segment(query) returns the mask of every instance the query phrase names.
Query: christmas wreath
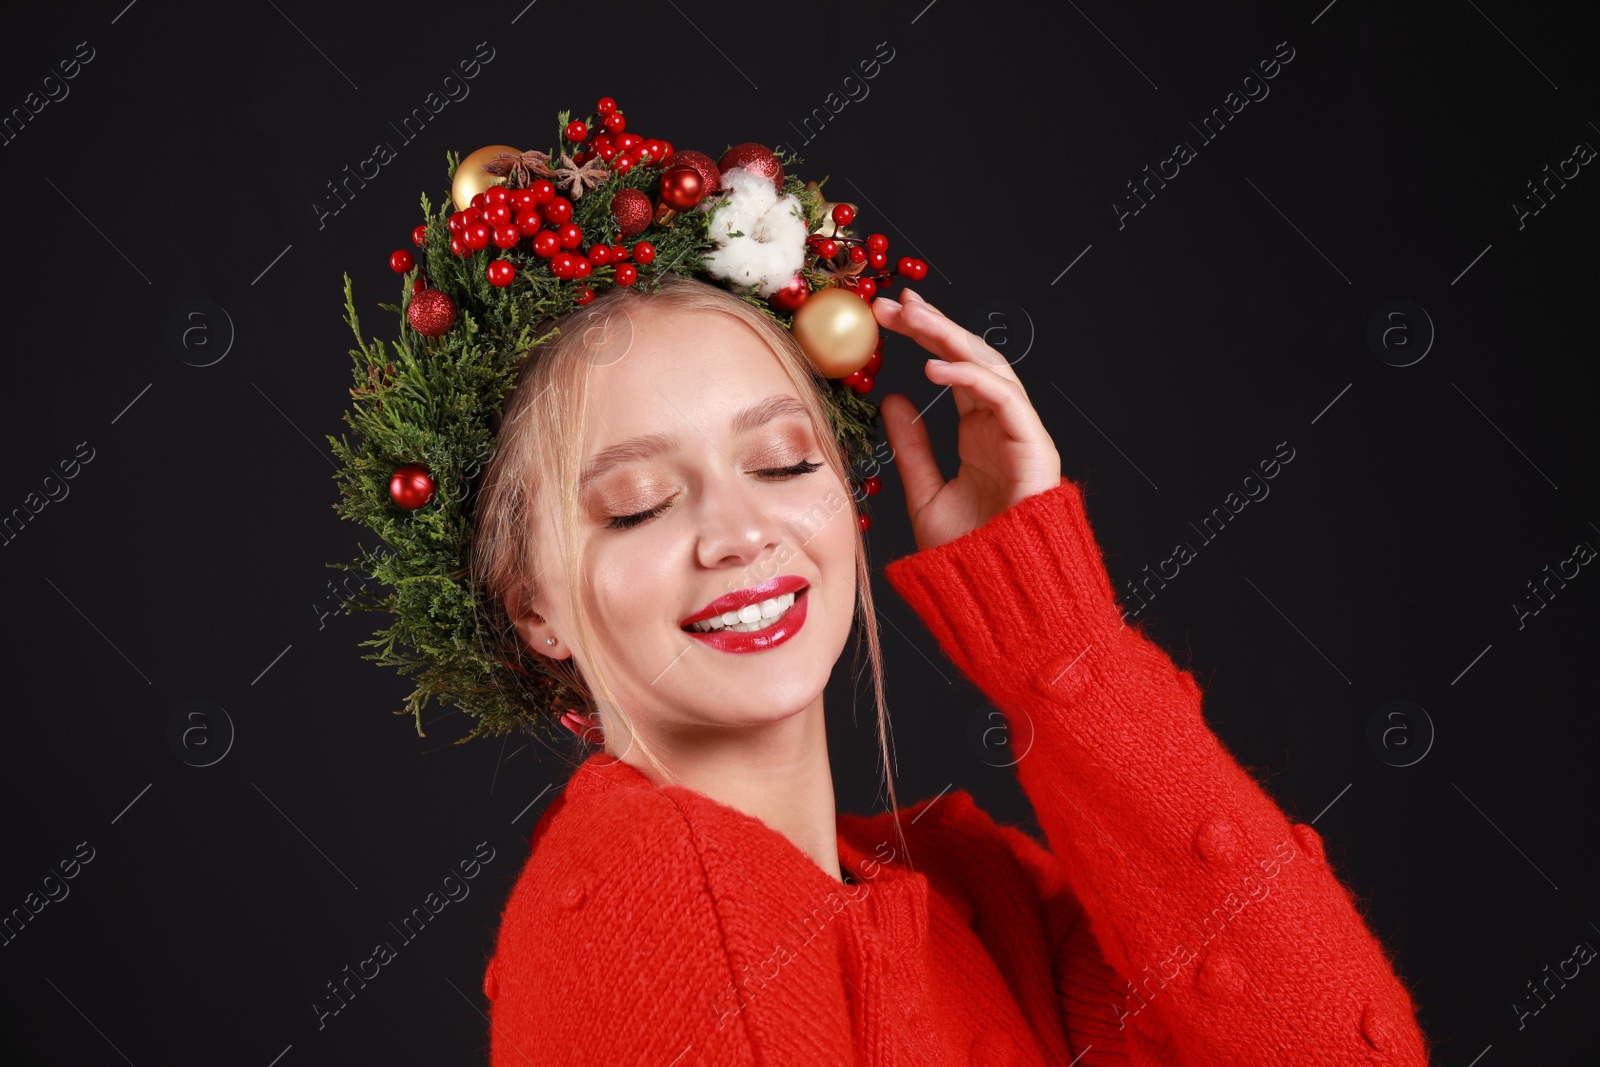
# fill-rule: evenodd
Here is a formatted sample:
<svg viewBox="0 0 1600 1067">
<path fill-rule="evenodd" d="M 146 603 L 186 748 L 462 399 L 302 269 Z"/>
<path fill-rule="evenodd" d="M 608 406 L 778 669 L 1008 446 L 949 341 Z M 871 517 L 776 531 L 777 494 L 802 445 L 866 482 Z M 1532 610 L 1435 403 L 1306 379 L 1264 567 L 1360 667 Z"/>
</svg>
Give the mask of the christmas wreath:
<svg viewBox="0 0 1600 1067">
<path fill-rule="evenodd" d="M 557 147 L 545 152 L 492 144 L 463 158 L 447 152 L 450 199 L 435 210 L 425 193 L 410 249 L 393 251 L 388 265 L 406 278 L 400 305 L 379 304 L 399 317 L 398 340 L 364 339 L 348 273 L 344 277 L 345 318 L 356 338 L 351 406 L 343 417 L 360 442 L 328 436 L 338 461 L 339 515 L 370 528 L 382 545 L 330 566 L 365 573 L 382 589 L 352 596 L 344 610 L 386 612 L 394 619 L 361 645 L 376 649 L 363 657 L 416 677 L 414 690 L 395 714 L 411 714 L 423 736 L 422 710 L 430 698 L 460 708 L 477 721 L 459 743 L 486 735 L 554 729 L 581 699 L 535 655 L 512 655 L 486 631 L 484 594 L 469 572 L 476 480 L 493 453 L 499 415 L 525 361 L 560 330 L 560 319 L 611 286 L 651 286 L 668 271 L 724 285 L 788 328 L 816 368 L 815 380 L 850 470 L 864 532 L 870 525 L 867 502 L 879 479 L 855 477 L 871 461 L 877 405 L 868 398 L 883 357 L 869 301 L 898 276 L 921 279 L 928 265 L 908 256 L 890 263 L 885 235 L 855 235 L 856 206 L 824 200 L 821 181 L 802 183 L 791 171 L 800 159 L 751 142 L 728 147 L 718 159 L 628 131 L 624 114 L 609 96 L 584 120 L 560 113 Z"/>
</svg>

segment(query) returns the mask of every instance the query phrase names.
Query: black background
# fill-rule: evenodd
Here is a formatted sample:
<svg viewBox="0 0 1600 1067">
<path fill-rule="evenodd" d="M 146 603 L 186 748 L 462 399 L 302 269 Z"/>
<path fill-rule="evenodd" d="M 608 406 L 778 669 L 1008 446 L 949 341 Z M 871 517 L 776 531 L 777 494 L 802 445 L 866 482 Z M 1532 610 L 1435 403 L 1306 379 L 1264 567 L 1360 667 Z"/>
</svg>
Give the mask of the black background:
<svg viewBox="0 0 1600 1067">
<path fill-rule="evenodd" d="M 483 1063 L 482 967 L 534 821 L 579 754 L 493 740 L 456 747 L 460 714 L 437 708 L 426 739 L 390 715 L 410 686 L 358 657 L 371 619 L 331 614 L 326 562 L 348 558 L 361 531 L 338 520 L 326 434 L 341 432 L 350 374 L 340 275 L 349 270 L 368 334 L 393 329 L 377 304 L 401 293 L 386 259 L 446 189 L 444 152 L 550 142 L 555 112 L 615 95 L 635 130 L 713 153 L 742 140 L 789 144 L 900 249 L 934 265 L 920 291 L 1011 356 L 1088 507 L 1118 588 L 1189 540 L 1199 552 L 1137 618 L 1205 688 L 1208 721 L 1291 817 L 1314 824 L 1412 990 L 1441 1065 L 1527 1063 L 1593 1049 L 1599 979 L 1584 971 L 1520 1029 L 1513 1003 L 1582 941 L 1599 946 L 1589 663 L 1600 578 L 1589 565 L 1518 627 L 1525 584 L 1600 538 L 1592 364 L 1600 174 L 1591 162 L 1520 226 L 1512 202 L 1581 140 L 1598 147 L 1594 7 L 1489 3 L 1008 6 L 962 2 L 796 7 L 670 4 L 317 5 L 291 0 L 222 6 L 112 0 L 9 16 L 0 106 L 9 114 L 86 40 L 95 57 L 0 150 L 7 219 L 7 375 L 0 513 L 11 514 L 84 441 L 94 458 L 0 549 L 8 605 L 4 911 L 8 914 L 84 841 L 95 858 L 0 951 L 6 1063 Z M 1035 825 L 1006 758 L 971 742 L 986 706 L 878 574 L 902 804 L 957 785 L 1001 820 Z M 496 852 L 472 888 L 320 1031 L 311 1002 L 483 841 Z M 866 679 L 853 717 L 848 652 L 828 698 L 840 809 L 863 812 L 883 806 Z M 1422 360 L 1397 368 L 1366 343 L 1369 317 L 1392 299 L 1422 307 L 1438 335 Z M 224 707 L 237 737 L 212 767 L 180 762 L 167 725 L 190 699 Z M 173 316 L 195 299 L 224 308 L 236 336 L 210 367 L 167 338 Z M 1295 457 L 1210 545 L 1190 529 L 1283 441 Z M 1285 40 L 1295 56 L 1211 144 L 1190 129 Z M 413 142 L 391 129 L 482 42 L 494 57 Z M 1198 156 L 1120 228 L 1112 203 L 1182 138 Z M 875 569 L 913 547 L 892 467 L 869 536 Z M 319 228 L 314 202 L 382 139 L 399 155 Z M 878 387 L 933 401 L 915 345 L 892 335 Z M 803 140 L 796 127 L 871 56 L 892 53 L 866 91 Z M 1392 699 L 1426 709 L 1399 723 L 1384 761 L 1368 740 L 1368 722 Z M 926 414 L 947 473 L 954 473 L 955 410 L 944 396 Z"/>
</svg>

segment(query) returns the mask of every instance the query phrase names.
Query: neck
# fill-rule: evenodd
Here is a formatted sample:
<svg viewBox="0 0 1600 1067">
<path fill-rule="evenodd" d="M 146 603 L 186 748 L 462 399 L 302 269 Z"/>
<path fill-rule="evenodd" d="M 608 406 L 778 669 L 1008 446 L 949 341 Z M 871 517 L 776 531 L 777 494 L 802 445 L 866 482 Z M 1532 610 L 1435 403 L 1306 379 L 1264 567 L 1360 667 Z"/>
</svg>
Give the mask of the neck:
<svg viewBox="0 0 1600 1067">
<path fill-rule="evenodd" d="M 670 731 L 648 737 L 649 744 L 682 785 L 753 817 L 782 834 L 832 878 L 842 881 L 839 863 L 835 798 L 826 742 L 822 698 L 820 694 L 812 704 L 800 712 L 761 726 Z M 620 759 L 658 785 L 666 784 L 657 770 L 625 738 L 617 747 L 627 746 Z M 607 750 L 615 755 L 617 750 L 608 741 Z"/>
</svg>

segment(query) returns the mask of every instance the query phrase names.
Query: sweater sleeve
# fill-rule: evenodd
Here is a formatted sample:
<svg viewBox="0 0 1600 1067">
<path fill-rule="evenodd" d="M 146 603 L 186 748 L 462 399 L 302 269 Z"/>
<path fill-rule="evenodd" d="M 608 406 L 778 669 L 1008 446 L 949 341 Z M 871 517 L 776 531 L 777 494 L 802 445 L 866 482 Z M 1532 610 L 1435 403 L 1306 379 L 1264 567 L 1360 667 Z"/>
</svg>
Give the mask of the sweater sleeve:
<svg viewBox="0 0 1600 1067">
<path fill-rule="evenodd" d="M 934 634 L 945 654 L 1008 717 L 1020 781 L 1084 914 L 1084 926 L 1058 950 L 1082 955 L 1082 968 L 1065 959 L 1056 967 L 1067 1031 L 1122 1039 L 1132 1064 L 1198 1067 L 1208 1065 L 1427 1064 L 1427 1048 L 1409 992 L 1324 856 L 1320 836 L 1307 824 L 1292 824 L 1204 722 L 1197 682 L 1137 628 L 1125 625 L 1076 484 L 1064 477 L 1057 487 L 1023 499 L 977 531 L 889 563 L 885 576 Z M 1083 939 L 1092 935 L 1099 953 L 1086 952 Z"/>
<path fill-rule="evenodd" d="M 731 967 L 702 863 L 685 818 L 661 792 L 619 791 L 557 810 L 554 802 L 535 835 L 534 848 L 503 909 L 495 951 L 482 981 L 491 1006 L 489 1016 L 489 1067 L 567 1067 L 572 1064 L 629 1063 L 754 1067 L 758 1063 L 742 1013 L 731 1011 L 718 995 L 730 982 Z"/>
</svg>

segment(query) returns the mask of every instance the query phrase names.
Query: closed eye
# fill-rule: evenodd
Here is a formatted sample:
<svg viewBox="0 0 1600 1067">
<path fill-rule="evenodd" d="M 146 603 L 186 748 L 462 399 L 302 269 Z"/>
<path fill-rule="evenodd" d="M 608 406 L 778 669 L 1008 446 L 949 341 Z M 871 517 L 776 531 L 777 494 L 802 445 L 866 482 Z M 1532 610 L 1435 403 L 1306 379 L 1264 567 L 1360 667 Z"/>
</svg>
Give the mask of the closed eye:
<svg viewBox="0 0 1600 1067">
<path fill-rule="evenodd" d="M 630 529 L 648 522 L 664 511 L 670 505 L 670 499 L 649 510 L 631 515 L 611 517 L 606 524 L 606 529 L 619 530 Z M 825 465 L 819 461 L 804 461 L 788 467 L 764 469 L 752 472 L 767 480 L 781 480 L 815 472 Z"/>
</svg>

